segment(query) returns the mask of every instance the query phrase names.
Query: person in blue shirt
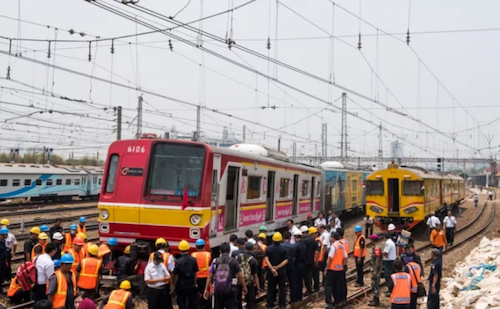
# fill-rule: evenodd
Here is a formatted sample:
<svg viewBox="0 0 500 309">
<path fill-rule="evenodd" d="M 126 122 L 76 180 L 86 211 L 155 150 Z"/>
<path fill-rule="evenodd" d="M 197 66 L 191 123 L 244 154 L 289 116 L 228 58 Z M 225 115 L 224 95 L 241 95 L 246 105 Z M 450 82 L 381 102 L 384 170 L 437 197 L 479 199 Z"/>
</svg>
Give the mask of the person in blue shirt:
<svg viewBox="0 0 500 309">
<path fill-rule="evenodd" d="M 289 283 L 290 289 L 290 293 L 291 303 L 293 307 L 298 300 L 297 293 L 297 287 L 300 283 L 296 281 L 295 266 L 296 244 L 291 244 L 291 234 L 288 230 L 283 233 L 284 243 L 281 245 L 286 249 L 288 256 L 288 262 L 286 265 L 287 278 Z"/>
<path fill-rule="evenodd" d="M 427 304 L 427 309 L 439 309 L 440 303 L 439 295 L 440 289 L 440 283 L 442 275 L 442 261 L 440 251 L 435 248 L 431 252 L 432 259 L 433 259 L 428 279 L 429 281 L 429 286 Z"/>
</svg>

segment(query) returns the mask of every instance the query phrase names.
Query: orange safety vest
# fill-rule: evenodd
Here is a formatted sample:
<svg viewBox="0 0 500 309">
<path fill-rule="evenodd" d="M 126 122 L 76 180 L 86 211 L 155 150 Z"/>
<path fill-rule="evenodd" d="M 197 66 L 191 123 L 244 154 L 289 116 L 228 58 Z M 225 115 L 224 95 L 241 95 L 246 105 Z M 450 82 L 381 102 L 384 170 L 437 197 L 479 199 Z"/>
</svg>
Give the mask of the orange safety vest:
<svg viewBox="0 0 500 309">
<path fill-rule="evenodd" d="M 52 308 L 60 308 L 65 307 L 68 285 L 65 275 L 59 270 L 54 273 L 55 277 L 56 275 L 57 283 L 57 288 L 55 293 L 53 297 L 53 301 Z M 76 277 L 73 271 L 71 271 L 71 278 L 73 285 L 73 295 L 77 296 L 76 295 L 77 291 L 76 290 Z"/>
<path fill-rule="evenodd" d="M 21 291 L 22 286 L 21 285 L 17 283 L 17 276 L 15 276 L 12 280 L 8 290 L 7 295 L 9 297 L 13 297 L 20 289 Z"/>
<path fill-rule="evenodd" d="M 266 245 L 262 243 L 263 244 L 259 244 L 264 254 L 265 254 L 266 248 L 267 250 L 267 245 Z M 265 269 L 267 266 L 267 262 L 266 264 L 265 258 L 262 262 L 262 269 Z"/>
<path fill-rule="evenodd" d="M 349 246 L 348 241 L 344 238 L 340 239 L 339 242 L 343 244 L 344 248 L 346 251 L 347 252 L 349 253 Z"/>
<path fill-rule="evenodd" d="M 391 295 L 391 304 L 410 304 L 411 300 L 411 278 L 410 274 L 402 272 L 398 272 L 400 273 L 395 273 L 391 275 L 392 283 L 393 281 L 393 289 Z"/>
<path fill-rule="evenodd" d="M 419 264 L 414 262 L 408 262 L 407 265 L 411 280 L 411 292 L 413 293 L 417 293 L 418 291 L 418 285 L 421 281 L 421 269 Z"/>
<path fill-rule="evenodd" d="M 168 262 L 170 255 L 171 254 L 167 252 L 163 252 L 162 254 L 163 256 L 163 260 L 165 265 L 168 271 Z M 154 252 L 152 252 L 149 257 L 149 260 L 152 264 L 153 262 Z M 166 280 L 165 283 L 168 284 L 169 282 L 169 280 Z"/>
<path fill-rule="evenodd" d="M 86 227 L 84 224 L 83 229 L 79 224 L 77 227 L 77 235 L 78 233 L 82 233 L 86 234 Z"/>
<path fill-rule="evenodd" d="M 102 261 L 104 256 L 107 254 L 111 253 L 111 251 L 107 245 L 108 244 L 101 244 L 103 245 L 99 246 L 98 256 L 101 261 Z"/>
<path fill-rule="evenodd" d="M 45 252 L 45 248 L 47 244 L 48 243 L 43 244 L 37 243 L 33 248 L 31 254 L 31 256 L 32 262 L 36 256 L 35 252 L 35 248 L 39 247 L 40 245 L 42 248 L 42 252 L 38 255 L 44 254 Z"/>
<path fill-rule="evenodd" d="M 335 253 L 330 264 L 328 269 L 334 271 L 343 271 L 344 267 L 343 263 L 344 257 L 345 248 L 343 244 L 339 241 L 332 244 L 335 248 Z"/>
<path fill-rule="evenodd" d="M 77 267 L 80 263 L 85 257 L 83 250 L 81 250 L 77 253 L 73 248 L 67 251 L 67 253 L 71 254 L 74 260 L 74 262 L 71 267 L 72 271 L 75 271 Z"/>
<path fill-rule="evenodd" d="M 66 233 L 65 236 L 65 241 L 63 249 L 63 252 L 65 252 L 72 248 L 73 244 L 73 238 L 70 233 Z"/>
<path fill-rule="evenodd" d="M 209 270 L 211 258 L 211 254 L 208 252 L 194 252 L 190 255 L 197 260 L 198 267 L 199 271 L 197 273 L 197 278 L 207 278 L 209 274 Z"/>
<path fill-rule="evenodd" d="M 363 235 L 360 235 L 356 240 L 354 246 L 353 256 L 356 257 L 366 257 L 366 251 L 367 253 L 366 244 L 366 240 L 365 243 L 365 247 L 362 249 L 361 250 L 360 243 L 361 239 L 365 239 Z"/>
<path fill-rule="evenodd" d="M 324 251 L 323 244 L 321 238 L 322 237 L 317 237 L 315 240 L 320 243 L 321 248 L 320 251 L 316 250 L 315 252 L 314 261 L 318 262 L 322 262 L 323 261 Z"/>
<path fill-rule="evenodd" d="M 126 305 L 129 298 L 132 294 L 128 291 L 121 289 L 117 290 L 113 290 L 109 296 L 107 304 L 105 305 L 103 309 L 121 309 L 126 308 Z"/>
<path fill-rule="evenodd" d="M 78 287 L 82 289 L 95 289 L 98 281 L 99 271 L 101 269 L 102 263 L 99 259 L 92 257 L 88 257 L 81 260 L 81 269 L 78 281 Z"/>
</svg>

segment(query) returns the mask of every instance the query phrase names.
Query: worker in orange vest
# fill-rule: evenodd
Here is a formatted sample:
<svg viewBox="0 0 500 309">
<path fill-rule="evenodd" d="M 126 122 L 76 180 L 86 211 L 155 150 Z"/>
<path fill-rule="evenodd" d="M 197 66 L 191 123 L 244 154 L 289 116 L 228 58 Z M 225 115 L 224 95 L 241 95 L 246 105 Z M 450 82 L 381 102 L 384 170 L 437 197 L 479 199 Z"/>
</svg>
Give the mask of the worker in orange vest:
<svg viewBox="0 0 500 309">
<path fill-rule="evenodd" d="M 194 252 L 190 255 L 197 260 L 198 267 L 197 278 L 198 291 L 202 295 L 204 291 L 209 273 L 209 269 L 211 261 L 211 253 L 206 251 L 205 252 L 205 248 L 206 242 L 202 239 L 198 239 L 195 243 L 196 249 L 197 247 L 197 252 Z M 200 308 L 205 309 L 211 309 L 211 299 L 205 299 L 202 297 L 200 299 Z"/>
<path fill-rule="evenodd" d="M 77 285 L 80 290 L 86 291 L 89 298 L 94 299 L 95 294 L 96 294 L 102 272 L 102 262 L 98 258 L 98 253 L 99 247 L 95 244 L 93 244 L 88 247 L 88 254 L 85 258 L 81 260 L 80 264 L 76 267 L 77 281 Z"/>
<path fill-rule="evenodd" d="M 342 228 L 337 228 L 337 231 L 335 232 L 339 233 L 340 238 L 339 241 L 343 244 L 346 251 L 349 255 L 349 243 L 347 239 L 345 238 L 344 237 L 344 229 Z"/>
<path fill-rule="evenodd" d="M 65 307 L 66 308 L 74 308 L 74 302 L 77 291 L 75 274 L 71 268 L 74 263 L 74 259 L 72 255 L 66 252 L 61 258 L 61 268 L 50 277 L 47 290 L 48 300 L 52 302 L 52 308 L 57 309 Z"/>
<path fill-rule="evenodd" d="M 116 238 L 109 238 L 107 242 L 108 243 L 102 244 L 100 245 L 98 255 L 99 259 L 103 262 L 103 266 L 105 270 L 110 268 L 109 262 L 113 260 L 113 252 L 114 248 L 118 245 Z"/>
<path fill-rule="evenodd" d="M 392 285 L 391 300 L 391 309 L 409 309 L 411 301 L 411 286 L 412 286 L 410 274 L 403 272 L 403 264 L 401 259 L 395 260 L 393 265 L 395 272 L 391 276 L 391 282 L 388 283 Z"/>
<path fill-rule="evenodd" d="M 357 237 L 355 241 L 354 246 L 353 255 L 355 260 L 357 273 L 357 280 L 355 286 L 358 287 L 364 286 L 364 280 L 363 275 L 364 269 L 364 262 L 366 255 L 366 241 L 363 235 L 363 231 L 361 225 L 355 225 L 354 231 Z"/>
<path fill-rule="evenodd" d="M 77 228 L 77 233 L 85 233 L 86 235 L 86 218 L 82 216 L 79 220 L 79 224 Z"/>
<path fill-rule="evenodd" d="M 26 302 L 30 301 L 31 295 L 31 294 L 30 290 L 24 291 L 21 286 L 22 285 L 17 282 L 17 276 L 12 279 L 12 280 L 9 287 L 7 292 L 7 296 L 12 304 L 17 304 L 22 302 Z"/>
<path fill-rule="evenodd" d="M 316 250 L 314 254 L 314 262 L 312 270 L 312 278 L 314 283 L 313 286 L 313 292 L 315 292 L 319 291 L 320 286 L 319 273 L 319 264 L 323 259 L 324 258 L 320 256 L 321 254 L 322 244 L 321 237 L 319 237 L 319 234 L 317 228 L 313 226 L 311 226 L 308 230 L 310 236 L 314 239 L 315 239 L 317 246 Z"/>
<path fill-rule="evenodd" d="M 73 239 L 76 237 L 77 231 L 78 226 L 76 224 L 72 224 L 70 227 L 70 233 L 66 233 L 64 234 L 64 238 L 65 242 L 64 243 L 63 250 L 61 251 L 65 252 L 73 247 Z"/>
<path fill-rule="evenodd" d="M 439 250 L 440 254 L 440 258 L 442 258 L 443 249 L 444 250 L 448 243 L 447 242 L 446 233 L 441 228 L 441 224 L 436 224 L 436 225 L 435 229 L 431 232 L 430 236 L 430 240 L 432 244 L 435 248 Z"/>
<path fill-rule="evenodd" d="M 45 248 L 47 244 L 49 237 L 46 233 L 43 232 L 38 235 L 39 242 L 33 248 L 31 253 L 32 261 L 33 261 L 36 256 L 40 255 L 45 253 Z"/>
<path fill-rule="evenodd" d="M 84 253 L 82 249 L 82 248 L 84 244 L 84 240 L 80 237 L 75 237 L 73 240 L 73 248 L 70 249 L 66 252 L 69 253 L 73 258 L 72 268 L 71 266 L 72 271 L 75 271 L 78 266 L 80 263 L 85 257 Z M 62 264 L 62 259 L 61 262 Z"/>
<path fill-rule="evenodd" d="M 331 235 L 331 244 L 326 265 L 326 269 L 324 275 L 326 278 L 324 286 L 325 286 L 325 301 L 328 307 L 333 307 L 341 303 L 346 300 L 347 292 L 347 284 L 345 276 L 345 267 L 347 264 L 347 260 L 348 254 L 344 246 L 340 241 L 340 236 L 338 232 L 333 232 Z M 332 303 L 332 296 L 334 300 Z"/>
<path fill-rule="evenodd" d="M 130 292 L 131 284 L 129 280 L 125 280 L 120 283 L 119 289 L 113 291 L 107 296 L 103 300 L 101 304 L 100 309 L 133 309 L 134 307 L 132 299 L 132 293 Z"/>
</svg>

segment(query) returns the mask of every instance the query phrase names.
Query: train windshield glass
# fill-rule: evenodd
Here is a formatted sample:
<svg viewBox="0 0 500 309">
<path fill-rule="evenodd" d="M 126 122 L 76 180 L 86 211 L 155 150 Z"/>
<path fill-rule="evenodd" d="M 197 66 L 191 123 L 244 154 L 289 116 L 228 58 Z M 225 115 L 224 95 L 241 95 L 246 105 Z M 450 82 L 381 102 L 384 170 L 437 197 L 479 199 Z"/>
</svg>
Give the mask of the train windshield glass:
<svg viewBox="0 0 500 309">
<path fill-rule="evenodd" d="M 159 143 L 154 146 L 151 166 L 148 191 L 150 195 L 178 196 L 182 197 L 186 187 L 188 197 L 197 197 L 200 195 L 204 164 L 205 149 L 201 146 Z"/>
<path fill-rule="evenodd" d="M 404 181 L 403 184 L 403 195 L 423 195 L 423 182 L 421 181 Z"/>
<path fill-rule="evenodd" d="M 366 194 L 369 195 L 383 195 L 384 193 L 384 183 L 382 180 L 378 180 L 374 181 L 370 180 L 371 181 L 366 181 Z"/>
</svg>

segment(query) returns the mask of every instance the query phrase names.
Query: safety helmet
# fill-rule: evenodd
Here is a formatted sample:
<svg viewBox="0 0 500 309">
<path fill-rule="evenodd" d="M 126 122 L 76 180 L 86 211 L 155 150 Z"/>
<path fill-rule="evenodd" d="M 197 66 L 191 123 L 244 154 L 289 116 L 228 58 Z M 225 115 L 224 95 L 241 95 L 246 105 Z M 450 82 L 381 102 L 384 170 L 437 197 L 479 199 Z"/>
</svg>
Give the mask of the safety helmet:
<svg viewBox="0 0 500 309">
<path fill-rule="evenodd" d="M 79 222 L 81 223 L 85 223 L 86 222 L 86 218 L 82 216 L 82 217 L 79 218 Z"/>
<path fill-rule="evenodd" d="M 309 219 L 313 218 L 312 217 L 312 214 L 308 214 L 307 217 Z"/>
<path fill-rule="evenodd" d="M 82 232 L 80 232 L 75 236 L 80 237 L 84 240 L 88 239 L 87 238 L 86 234 Z"/>
<path fill-rule="evenodd" d="M 202 239 L 198 239 L 197 241 L 196 239 L 195 245 L 198 246 L 203 246 L 205 245 L 205 241 Z"/>
<path fill-rule="evenodd" d="M 388 225 L 388 230 L 391 231 L 392 231 L 396 229 L 395 225 L 391 223 L 391 224 Z"/>
<path fill-rule="evenodd" d="M 128 290 L 131 289 L 131 285 L 130 281 L 126 280 L 123 280 L 120 284 L 119 288 L 122 289 Z"/>
<path fill-rule="evenodd" d="M 34 227 L 30 229 L 30 233 L 33 234 L 40 234 L 40 228 L 38 227 Z"/>
<path fill-rule="evenodd" d="M 61 265 L 61 261 L 59 259 L 55 259 L 54 261 L 53 259 L 54 267 L 60 267 Z"/>
<path fill-rule="evenodd" d="M 371 236 L 370 234 L 370 239 L 376 241 L 380 240 L 379 239 L 379 236 L 376 234 L 372 234 Z"/>
<path fill-rule="evenodd" d="M 43 232 L 39 234 L 38 238 L 41 240 L 48 240 L 49 238 L 47 234 Z M 0 229 L 0 233 L 1 235 L 1 231 Z"/>
<path fill-rule="evenodd" d="M 113 246 L 117 246 L 118 244 L 117 240 L 115 239 L 117 238 L 110 238 L 107 242 L 107 244 Z"/>
<path fill-rule="evenodd" d="M 93 244 L 88 247 L 88 252 L 92 255 L 97 256 L 99 251 L 98 245 L 94 244 Z"/>
<path fill-rule="evenodd" d="M 40 227 L 40 231 L 43 232 L 47 232 L 49 231 L 49 227 L 46 225 L 41 225 Z"/>
<path fill-rule="evenodd" d="M 258 238 L 266 239 L 267 237 L 265 233 L 260 233 L 259 235 L 258 233 Z"/>
<path fill-rule="evenodd" d="M 178 248 L 181 251 L 188 251 L 190 247 L 188 242 L 185 240 L 181 240 L 183 241 L 180 241 Z"/>
<path fill-rule="evenodd" d="M 55 240 L 63 240 L 63 237 L 61 233 L 60 232 L 56 232 L 56 234 L 55 232 L 52 238 Z"/>
<path fill-rule="evenodd" d="M 77 236 L 77 238 L 76 236 L 73 240 L 73 245 L 78 245 L 82 246 L 84 245 L 84 241 L 83 238 Z"/>
<path fill-rule="evenodd" d="M 356 225 L 354 228 L 354 232 L 362 232 L 362 227 L 360 225 Z"/>
<path fill-rule="evenodd" d="M 155 245 L 156 246 L 160 244 L 165 244 L 166 246 L 167 242 L 164 238 L 158 238 L 157 240 L 156 238 Z"/>
<path fill-rule="evenodd" d="M 317 233 L 317 228 L 315 227 L 309 227 L 308 231 L 309 233 L 310 234 Z"/>
<path fill-rule="evenodd" d="M 267 227 L 263 225 L 263 227 L 262 225 L 259 229 L 259 231 L 267 231 Z"/>
<path fill-rule="evenodd" d="M 305 225 L 303 225 L 300 229 L 300 231 L 304 233 L 305 232 L 307 232 L 308 234 L 309 228 Z"/>
<path fill-rule="evenodd" d="M 1 225 L 4 225 L 9 226 L 10 224 L 9 220 L 4 218 L 4 220 L 3 218 L 0 222 Z"/>
<path fill-rule="evenodd" d="M 125 247 L 124 252 L 126 254 L 130 254 L 130 245 L 129 245 Z"/>
<path fill-rule="evenodd" d="M 294 232 L 294 236 L 298 236 L 302 237 L 302 232 L 299 230 L 298 230 Z"/>
<path fill-rule="evenodd" d="M 282 234 L 279 232 L 275 232 L 273 235 L 272 240 L 275 242 L 281 242 L 283 239 Z"/>
<path fill-rule="evenodd" d="M 5 235 L 9 234 L 9 229 L 5 227 L 4 227 L 0 229 L 0 234 L 5 234 Z"/>
<path fill-rule="evenodd" d="M 70 226 L 70 230 L 77 230 L 78 228 L 77 224 L 71 224 Z"/>
<path fill-rule="evenodd" d="M 68 253 L 64 253 L 66 254 L 63 254 L 60 260 L 60 263 L 63 264 L 72 264 L 74 263 L 74 259 L 72 255 Z"/>
</svg>

